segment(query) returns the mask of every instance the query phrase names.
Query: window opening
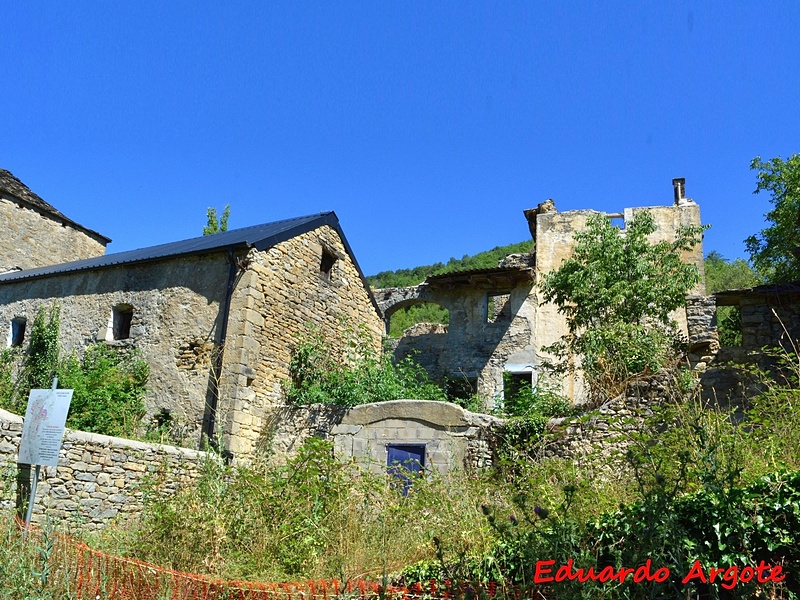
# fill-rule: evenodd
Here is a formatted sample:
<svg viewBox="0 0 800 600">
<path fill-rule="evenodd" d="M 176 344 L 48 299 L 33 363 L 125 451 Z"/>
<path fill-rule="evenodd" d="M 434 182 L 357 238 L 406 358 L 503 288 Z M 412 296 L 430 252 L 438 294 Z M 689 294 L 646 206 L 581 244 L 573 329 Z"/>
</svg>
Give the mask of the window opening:
<svg viewBox="0 0 800 600">
<path fill-rule="evenodd" d="M 11 320 L 9 344 L 10 347 L 18 347 L 22 346 L 24 339 L 26 327 L 26 318 L 18 317 Z"/>
<path fill-rule="evenodd" d="M 321 278 L 327 281 L 331 281 L 332 270 L 337 258 L 333 253 L 325 248 L 323 247 L 320 265 L 320 274 Z"/>
<path fill-rule="evenodd" d="M 492 323 L 507 319 L 511 317 L 510 298 L 510 293 L 505 292 L 501 293 L 490 293 L 487 294 L 487 322 Z"/>
<path fill-rule="evenodd" d="M 403 486 L 402 493 L 406 496 L 412 484 L 412 478 L 421 476 L 425 463 L 425 445 L 399 445 L 389 444 L 387 447 L 387 465 L 389 474 L 397 480 L 397 484 Z"/>
<path fill-rule="evenodd" d="M 113 326 L 112 328 L 114 340 L 120 340 L 129 339 L 133 314 L 133 307 L 129 305 L 118 305 L 113 310 Z"/>
</svg>

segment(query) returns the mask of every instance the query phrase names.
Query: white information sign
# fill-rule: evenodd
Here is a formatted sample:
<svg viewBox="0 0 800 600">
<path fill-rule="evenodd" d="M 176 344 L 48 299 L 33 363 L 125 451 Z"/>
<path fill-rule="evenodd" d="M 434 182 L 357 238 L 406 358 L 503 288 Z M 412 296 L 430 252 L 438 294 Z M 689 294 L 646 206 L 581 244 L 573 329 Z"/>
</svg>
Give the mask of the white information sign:
<svg viewBox="0 0 800 600">
<path fill-rule="evenodd" d="M 60 448 L 62 443 L 67 415 L 74 390 L 58 389 L 31 389 L 23 426 L 18 459 L 19 463 L 44 466 L 57 466 Z"/>
</svg>

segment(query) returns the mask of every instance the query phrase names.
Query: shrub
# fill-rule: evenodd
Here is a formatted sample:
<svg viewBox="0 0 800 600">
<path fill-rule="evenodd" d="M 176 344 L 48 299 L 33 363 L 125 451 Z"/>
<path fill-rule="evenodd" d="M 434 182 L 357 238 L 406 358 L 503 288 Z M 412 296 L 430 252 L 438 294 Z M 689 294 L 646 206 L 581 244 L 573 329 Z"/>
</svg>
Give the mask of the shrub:
<svg viewBox="0 0 800 600">
<path fill-rule="evenodd" d="M 316 330 L 310 329 L 310 335 L 298 344 L 290 362 L 290 374 L 291 380 L 286 392 L 289 403 L 299 405 L 322 403 L 349 407 L 365 403 L 401 399 L 447 400 L 443 389 L 430 380 L 425 370 L 409 357 L 394 364 L 388 352 L 380 356 L 370 346 L 364 336 L 352 335 L 343 352 L 336 352 Z"/>
<path fill-rule="evenodd" d="M 114 436 L 131 437 L 136 435 L 145 412 L 144 400 L 146 383 L 149 375 L 149 367 L 136 350 L 111 347 L 103 344 L 89 346 L 81 358 L 74 354 L 62 361 L 58 371 L 60 387 L 74 390 L 67 422 L 68 426 L 77 429 Z"/>
</svg>

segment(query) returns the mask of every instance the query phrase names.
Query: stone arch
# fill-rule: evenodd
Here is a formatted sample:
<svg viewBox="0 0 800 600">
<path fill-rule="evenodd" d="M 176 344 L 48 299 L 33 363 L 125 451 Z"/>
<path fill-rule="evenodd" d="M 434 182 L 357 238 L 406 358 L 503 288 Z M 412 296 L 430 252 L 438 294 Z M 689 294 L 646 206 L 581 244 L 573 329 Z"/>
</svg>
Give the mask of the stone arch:
<svg viewBox="0 0 800 600">
<path fill-rule="evenodd" d="M 437 304 L 451 313 L 451 307 L 438 296 L 428 285 L 423 283 L 417 286 L 404 287 L 400 288 L 386 288 L 374 290 L 374 295 L 383 315 L 386 333 L 388 334 L 391 318 L 397 311 L 405 309 L 415 305 L 426 303 Z"/>
</svg>

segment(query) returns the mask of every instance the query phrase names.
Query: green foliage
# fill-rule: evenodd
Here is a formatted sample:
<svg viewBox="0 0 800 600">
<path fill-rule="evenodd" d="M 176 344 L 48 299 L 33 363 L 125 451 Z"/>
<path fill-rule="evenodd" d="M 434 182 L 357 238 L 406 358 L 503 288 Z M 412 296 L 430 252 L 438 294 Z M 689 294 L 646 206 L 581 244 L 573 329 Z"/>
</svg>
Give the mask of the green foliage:
<svg viewBox="0 0 800 600">
<path fill-rule="evenodd" d="M 404 331 L 415 324 L 420 323 L 449 324 L 449 311 L 443 307 L 433 303 L 426 303 L 415 304 L 405 309 L 401 309 L 392 314 L 390 321 L 389 336 L 397 338 L 402 336 Z"/>
<path fill-rule="evenodd" d="M 145 412 L 144 400 L 146 383 L 149 375 L 149 367 L 136 350 L 120 349 L 101 344 L 97 344 L 87 348 L 82 358 L 74 354 L 63 361 L 59 368 L 59 384 L 62 388 L 74 390 L 67 425 L 71 428 L 114 436 L 131 437 L 136 436 Z"/>
<path fill-rule="evenodd" d="M 75 354 L 60 361 L 59 329 L 60 325 L 60 306 L 54 305 L 50 310 L 40 309 L 35 317 L 28 346 L 23 356 L 14 348 L 0 353 L 0 407 L 19 414 L 25 414 L 29 389 L 46 389 L 51 386 L 53 377 L 58 377 L 60 388 L 74 390 L 66 426 L 76 429 L 109 435 L 131 437 L 136 434 L 145 411 L 144 399 L 149 367 L 137 351 L 129 348 L 116 348 L 101 344 L 89 346 L 82 357 Z M 16 365 L 21 357 L 21 366 Z"/>
<path fill-rule="evenodd" d="M 789 282 L 800 280 L 800 198 L 800 154 L 793 154 L 785 161 L 778 157 L 765 162 L 759 157 L 754 158 L 750 166 L 757 171 L 757 186 L 754 193 L 765 191 L 771 194 L 770 201 L 774 208 L 764 216 L 770 225 L 759 233 L 746 239 L 745 243 L 755 269 L 763 279 L 770 283 Z"/>
<path fill-rule="evenodd" d="M 575 368 L 573 357 L 579 357 L 592 393 L 599 398 L 619 391 L 619 385 L 629 377 L 656 370 L 668 360 L 674 334 L 670 313 L 684 304 L 686 292 L 700 281 L 697 267 L 681 262 L 681 252 L 692 248 L 700 239 L 703 227 L 681 227 L 674 241 L 651 244 L 647 237 L 657 230 L 651 213 L 641 212 L 628 223 L 624 232 L 612 224 L 608 218 L 600 214 L 590 217 L 586 229 L 575 234 L 575 254 L 563 262 L 559 269 L 545 275 L 542 285 L 544 299 L 556 304 L 566 318 L 570 333 L 547 350 L 559 357 L 553 367 L 557 372 Z"/>
<path fill-rule="evenodd" d="M 0 513 L 0 594 L 5 598 L 16 600 L 59 600 L 73 597 L 68 574 L 62 569 L 55 569 L 54 551 L 56 538 L 51 526 L 47 525 L 43 530 L 31 532 L 27 539 L 23 538 L 22 530 L 9 512 Z"/>
<path fill-rule="evenodd" d="M 499 261 L 509 254 L 526 253 L 531 251 L 531 241 L 527 241 L 493 248 L 492 250 L 481 252 L 473 256 L 465 255 L 460 259 L 452 258 L 445 264 L 440 262 L 432 265 L 420 266 L 410 269 L 400 269 L 396 271 L 384 271 L 367 278 L 369 285 L 373 288 L 404 287 L 416 285 L 423 282 L 427 277 L 456 271 L 496 267 Z"/>
<path fill-rule="evenodd" d="M 19 408 L 16 404 L 16 393 L 14 373 L 15 365 L 18 358 L 18 350 L 14 348 L 10 348 L 0 351 L 0 407 L 13 412 L 19 412 Z"/>
<path fill-rule="evenodd" d="M 573 410 L 566 398 L 560 393 L 558 384 L 543 375 L 540 376 L 535 386 L 528 385 L 514 386 L 511 373 L 503 372 L 505 396 L 503 400 L 502 412 L 505 416 L 514 417 L 523 417 L 535 415 L 540 415 L 547 418 L 565 416 L 573 413 Z"/>
<path fill-rule="evenodd" d="M 226 204 L 222 214 L 218 217 L 216 208 L 210 206 L 207 210 L 207 224 L 203 229 L 203 235 L 206 236 L 227 231 L 228 227 L 228 222 L 230 214 L 230 205 Z"/>
<path fill-rule="evenodd" d="M 705 258 L 704 264 L 706 291 L 709 295 L 725 290 L 749 288 L 761 283 L 759 277 L 746 261 L 742 259 L 730 260 L 726 259 L 718 252 L 712 251 Z"/>
<path fill-rule="evenodd" d="M 0 407 L 18 414 L 25 414 L 29 389 L 47 389 L 51 387 L 53 377 L 57 375 L 59 354 L 60 307 L 55 304 L 48 311 L 43 307 L 38 310 L 31 328 L 28 346 L 23 354 L 19 348 L 10 348 L 0 353 Z"/>
<path fill-rule="evenodd" d="M 352 406 L 373 402 L 401 399 L 447 400 L 444 390 L 430 380 L 424 369 L 408 357 L 394 364 L 388 352 L 378 355 L 363 336 L 351 336 L 342 352 L 337 353 L 316 330 L 311 329 L 308 337 L 300 342 L 294 351 L 290 364 L 291 381 L 286 391 L 289 404 L 302 405 L 319 403 Z"/>
<path fill-rule="evenodd" d="M 259 464 L 234 468 L 212 458 L 205 465 L 200 480 L 174 494 L 168 492 L 172 480 L 167 473 L 152 482 L 146 492 L 144 513 L 128 540 L 127 551 L 138 558 L 183 571 L 212 574 L 226 578 L 276 580 L 342 577 L 377 578 L 381 572 L 393 571 L 424 558 L 434 558 L 429 549 L 431 537 L 447 535 L 449 547 L 477 555 L 488 547 L 487 530 L 477 507 L 488 495 L 482 483 L 459 475 L 449 479 L 432 477 L 415 482 L 408 497 L 403 497 L 390 478 L 333 458 L 331 442 L 309 437 L 285 465 Z"/>
<path fill-rule="evenodd" d="M 59 351 L 60 305 L 54 304 L 50 309 L 48 313 L 43 307 L 39 309 L 35 317 L 31 331 L 22 372 L 20 386 L 26 396 L 29 389 L 46 389 L 50 388 L 58 367 Z"/>
</svg>

